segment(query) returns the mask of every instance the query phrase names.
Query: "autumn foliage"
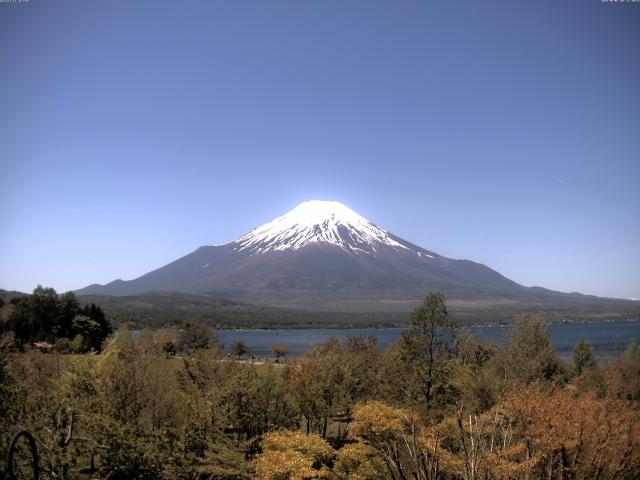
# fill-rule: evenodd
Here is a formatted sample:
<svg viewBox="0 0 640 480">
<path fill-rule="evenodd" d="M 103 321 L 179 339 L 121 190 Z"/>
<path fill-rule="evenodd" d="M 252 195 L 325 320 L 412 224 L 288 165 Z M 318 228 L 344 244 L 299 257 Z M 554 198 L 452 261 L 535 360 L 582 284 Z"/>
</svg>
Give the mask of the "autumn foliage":
<svg viewBox="0 0 640 480">
<path fill-rule="evenodd" d="M 251 363 L 227 354 L 208 327 L 188 323 L 177 337 L 169 330 L 129 332 L 124 328 L 106 342 L 100 353 L 70 355 L 26 347 L 9 337 L 0 340 L 0 454 L 4 457 L 13 432 L 24 429 L 32 433 L 38 445 L 42 480 L 88 478 L 119 480 L 214 480 L 298 480 L 322 478 L 336 480 L 634 480 L 640 478 L 640 348 L 632 343 L 619 358 L 599 362 L 587 341 L 576 343 L 570 362 L 557 357 L 541 317 L 520 317 L 500 344 L 481 342 L 455 324 L 440 295 L 430 295 L 412 317 L 412 324 L 397 342 L 382 350 L 372 338 L 352 337 L 343 342 L 333 339 L 283 363 Z M 0 479 L 8 476 L 0 463 Z"/>
</svg>

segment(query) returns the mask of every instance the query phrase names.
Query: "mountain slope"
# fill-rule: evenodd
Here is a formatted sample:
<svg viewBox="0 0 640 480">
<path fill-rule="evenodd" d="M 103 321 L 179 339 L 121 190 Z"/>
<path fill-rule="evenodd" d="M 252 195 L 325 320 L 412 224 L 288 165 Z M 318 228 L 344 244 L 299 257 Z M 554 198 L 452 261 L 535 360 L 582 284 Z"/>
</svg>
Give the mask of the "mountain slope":
<svg viewBox="0 0 640 480">
<path fill-rule="evenodd" d="M 366 312 L 391 312 L 408 311 L 429 291 L 441 291 L 453 302 L 485 302 L 486 307 L 496 304 L 511 304 L 538 306 L 552 302 L 572 305 L 593 297 L 555 292 L 541 288 L 528 288 L 515 283 L 486 266 L 467 260 L 454 260 L 414 245 L 373 224 L 347 207 L 337 202 L 311 201 L 301 204 L 286 214 L 226 244 L 202 247 L 171 263 L 131 281 L 117 280 L 105 285 L 91 285 L 77 292 L 81 294 L 135 295 L 151 291 L 174 291 L 223 298 L 269 306 L 312 310 Z"/>
</svg>

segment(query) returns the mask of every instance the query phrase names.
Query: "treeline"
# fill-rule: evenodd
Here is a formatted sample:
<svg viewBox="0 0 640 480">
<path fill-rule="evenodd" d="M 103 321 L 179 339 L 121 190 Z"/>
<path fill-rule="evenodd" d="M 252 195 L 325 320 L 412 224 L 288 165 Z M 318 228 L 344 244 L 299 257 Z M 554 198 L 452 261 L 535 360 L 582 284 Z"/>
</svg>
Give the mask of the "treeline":
<svg viewBox="0 0 640 480">
<path fill-rule="evenodd" d="M 588 342 L 577 343 L 570 363 L 557 358 L 540 317 L 521 317 L 501 346 L 476 340 L 456 324 L 440 295 L 431 294 L 412 316 L 411 324 L 396 343 L 381 351 L 374 338 L 351 337 L 344 342 L 333 340 L 314 348 L 304 356 L 278 364 L 261 364 L 230 360 L 210 332 L 195 325 L 186 326 L 179 336 L 181 357 L 174 357 L 166 345 L 179 341 L 166 330 L 144 331 L 135 337 L 124 328 L 108 340 L 102 352 L 79 355 L 45 354 L 36 349 L 16 353 L 9 337 L 0 348 L 0 426 L 2 449 L 7 449 L 10 433 L 23 428 L 33 433 L 42 456 L 43 478 L 79 478 L 83 475 L 106 479 L 243 479 L 276 480 L 321 478 L 350 480 L 519 479 L 637 479 L 640 475 L 640 349 L 632 343 L 620 358 L 598 365 Z"/>
<path fill-rule="evenodd" d="M 100 351 L 104 341 L 113 331 L 110 323 L 99 306 L 92 303 L 81 307 L 74 293 L 70 291 L 59 296 L 54 289 L 38 286 L 31 295 L 12 296 L 6 300 L 0 296 L 0 333 L 12 333 L 15 343 L 21 348 L 38 342 L 43 349 L 51 348 L 61 352 L 85 353 L 91 350 Z"/>
<path fill-rule="evenodd" d="M 406 314 L 376 313 L 358 313 L 300 310 L 253 305 L 204 296 L 175 292 L 150 292 L 142 294 L 122 297 L 99 295 L 84 295 L 79 297 L 81 301 L 100 305 L 115 326 L 126 325 L 133 329 L 152 328 L 161 328 L 165 326 L 178 326 L 187 321 L 194 321 L 206 324 L 218 329 L 237 328 L 262 329 L 267 328 L 354 328 L 406 325 Z"/>
</svg>

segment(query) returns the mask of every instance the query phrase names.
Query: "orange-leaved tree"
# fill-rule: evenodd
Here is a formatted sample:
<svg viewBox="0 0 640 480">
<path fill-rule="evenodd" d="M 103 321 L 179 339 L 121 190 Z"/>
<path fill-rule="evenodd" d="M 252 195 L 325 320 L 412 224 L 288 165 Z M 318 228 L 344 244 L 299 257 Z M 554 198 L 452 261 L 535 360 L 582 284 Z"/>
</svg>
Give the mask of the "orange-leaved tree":
<svg viewBox="0 0 640 480">
<path fill-rule="evenodd" d="M 505 412 L 513 426 L 512 440 L 506 443 L 502 456 L 510 448 L 519 451 L 518 461 L 532 465 L 526 475 L 518 474 L 512 478 L 539 478 L 543 475 L 549 478 L 593 479 L 640 478 L 640 412 L 627 400 L 611 397 L 598 398 L 593 392 L 578 392 L 572 388 L 540 388 L 540 385 L 534 384 L 511 396 L 505 403 Z"/>
</svg>

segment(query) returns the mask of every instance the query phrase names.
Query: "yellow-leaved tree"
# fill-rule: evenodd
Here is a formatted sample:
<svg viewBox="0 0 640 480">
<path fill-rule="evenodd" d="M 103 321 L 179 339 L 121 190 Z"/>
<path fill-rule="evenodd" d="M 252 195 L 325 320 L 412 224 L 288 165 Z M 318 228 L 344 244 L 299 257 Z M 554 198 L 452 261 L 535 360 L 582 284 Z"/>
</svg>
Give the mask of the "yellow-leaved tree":
<svg viewBox="0 0 640 480">
<path fill-rule="evenodd" d="M 316 478 L 328 478 L 330 472 L 328 465 L 335 456 L 335 450 L 319 435 L 290 431 L 279 431 L 266 434 L 263 438 L 262 445 L 263 452 L 257 457 L 255 480 L 302 480 Z"/>
</svg>

